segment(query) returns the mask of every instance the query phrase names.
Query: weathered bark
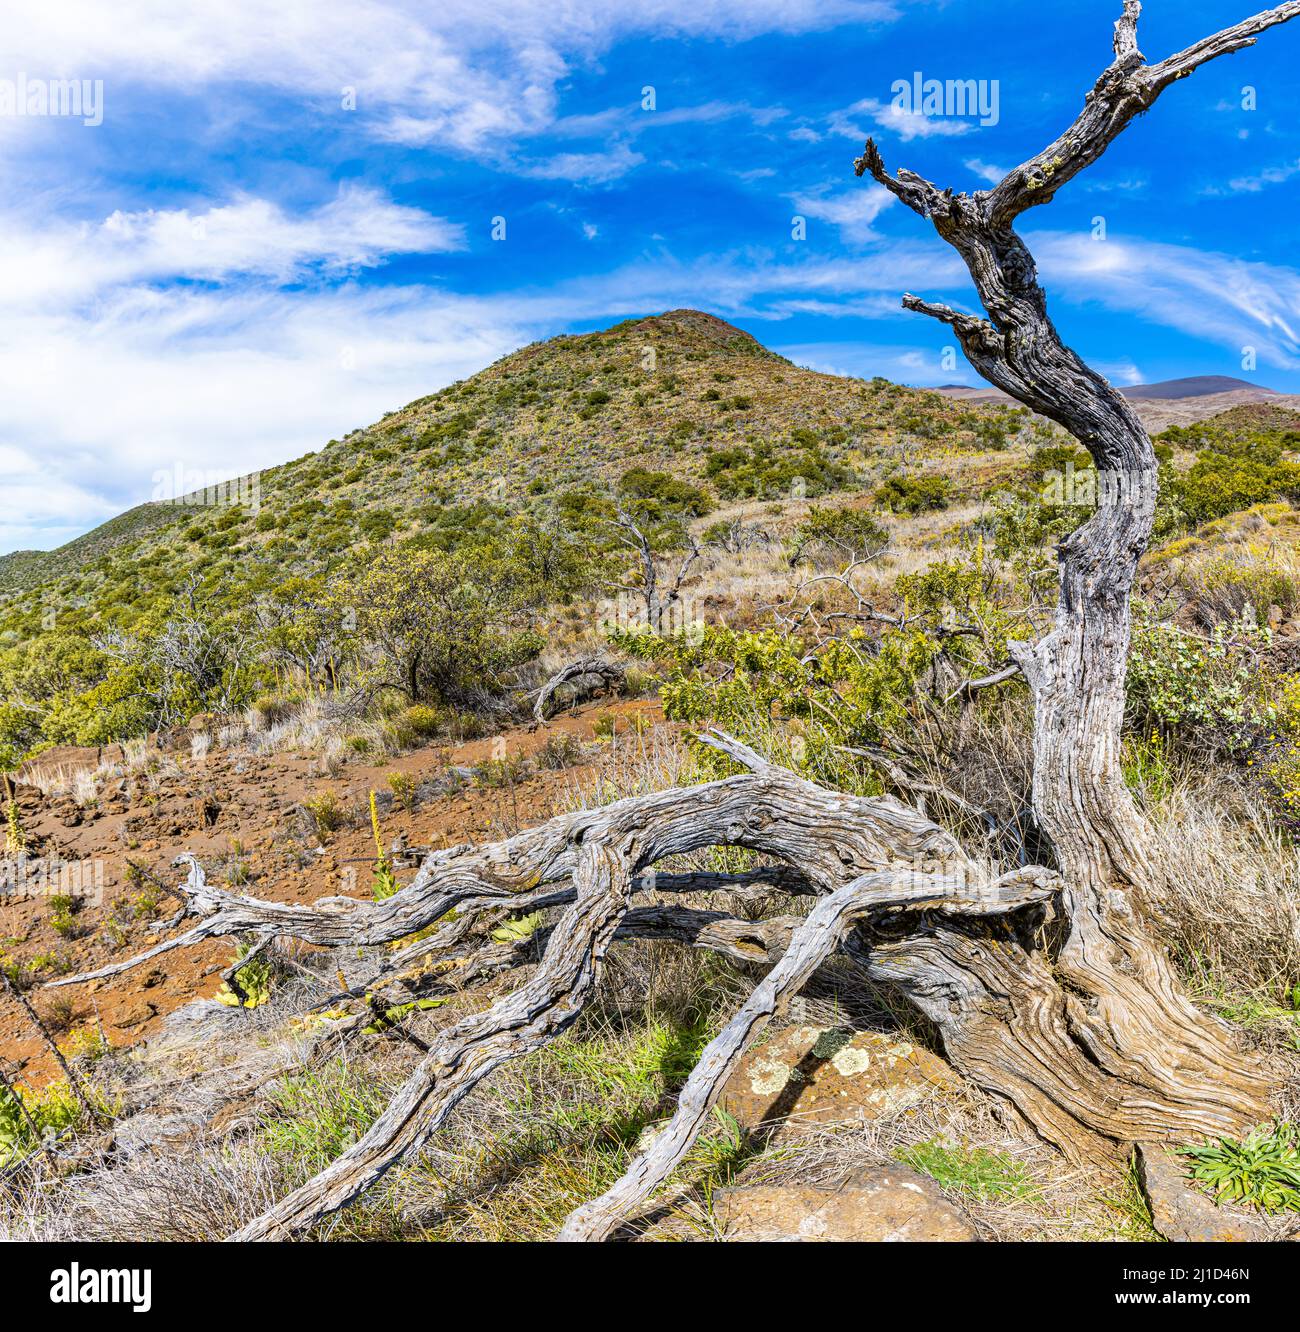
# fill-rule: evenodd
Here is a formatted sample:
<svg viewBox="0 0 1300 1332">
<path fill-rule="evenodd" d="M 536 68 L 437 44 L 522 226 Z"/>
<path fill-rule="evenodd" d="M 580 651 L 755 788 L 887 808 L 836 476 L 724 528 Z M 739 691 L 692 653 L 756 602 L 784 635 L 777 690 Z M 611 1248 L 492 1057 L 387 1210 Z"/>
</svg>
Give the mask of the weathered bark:
<svg viewBox="0 0 1300 1332">
<path fill-rule="evenodd" d="M 1265 1112 L 1266 1081 L 1259 1067 L 1236 1052 L 1222 1026 L 1192 1007 L 1165 957 L 1143 931 L 1138 890 L 1160 890 L 1159 871 L 1148 856 L 1148 833 L 1121 774 L 1120 749 L 1132 590 L 1138 561 L 1149 543 L 1155 510 L 1156 461 L 1149 437 L 1125 399 L 1063 344 L 1050 320 L 1032 257 L 1012 226 L 1019 213 L 1050 200 L 1058 188 L 1101 155 L 1112 140 L 1168 86 L 1208 60 L 1251 44 L 1256 33 L 1300 14 L 1296 0 L 1247 20 L 1154 66 L 1146 66 L 1135 42 L 1140 4 L 1127 0 L 1115 33 L 1115 56 L 1066 134 L 988 191 L 954 195 L 905 170 L 890 176 L 871 140 L 857 166 L 926 218 L 966 262 L 989 318 L 985 320 L 906 295 L 904 306 L 950 324 L 974 368 L 1012 397 L 1063 426 L 1088 449 L 1098 468 L 1103 492 L 1096 512 L 1059 547 L 1060 589 L 1054 629 L 1037 644 L 1013 644 L 1013 654 L 1030 685 L 1035 709 L 1033 811 L 1056 852 L 1065 885 L 1062 904 L 1069 928 L 1052 976 L 1022 958 L 1008 975 L 1005 960 L 940 933 L 895 944 L 894 962 L 877 964 L 905 985 L 921 951 L 927 954 L 926 974 L 951 968 L 959 1004 L 969 1009 L 961 1061 L 976 1067 L 997 1060 L 980 1080 L 1001 1088 L 1047 1136 L 1075 1155 L 1096 1155 L 1098 1140 L 1237 1130 Z M 1050 1041 L 1051 1062 L 1041 1059 L 1042 1041 Z"/>
<path fill-rule="evenodd" d="M 502 1062 L 538 1047 L 571 1026 L 597 981 L 604 955 L 629 904 L 632 884 L 619 858 L 600 846 L 581 848 L 574 873 L 575 900 L 553 933 L 538 975 L 483 1013 L 471 1015 L 443 1035 L 364 1137 L 322 1172 L 230 1238 L 234 1241 L 264 1240 L 299 1231 L 354 1198 L 381 1177 L 394 1161 L 419 1147 L 472 1088 Z"/>
<path fill-rule="evenodd" d="M 811 977 L 818 967 L 835 951 L 849 926 L 875 909 L 958 903 L 968 886 L 961 877 L 922 876 L 906 871 L 869 874 L 855 879 L 819 901 L 811 913 L 792 930 L 787 949 L 718 1036 L 706 1048 L 679 1095 L 675 1113 L 647 1151 L 638 1156 L 621 1179 L 604 1194 L 574 1211 L 558 1237 L 567 1242 L 607 1240 L 636 1207 L 645 1202 L 686 1156 L 701 1131 L 728 1078 L 755 1034 Z M 1033 902 L 1034 883 L 1014 874 L 999 882 L 980 909 L 989 916 L 995 913 L 994 898 L 1007 910 Z"/>
</svg>

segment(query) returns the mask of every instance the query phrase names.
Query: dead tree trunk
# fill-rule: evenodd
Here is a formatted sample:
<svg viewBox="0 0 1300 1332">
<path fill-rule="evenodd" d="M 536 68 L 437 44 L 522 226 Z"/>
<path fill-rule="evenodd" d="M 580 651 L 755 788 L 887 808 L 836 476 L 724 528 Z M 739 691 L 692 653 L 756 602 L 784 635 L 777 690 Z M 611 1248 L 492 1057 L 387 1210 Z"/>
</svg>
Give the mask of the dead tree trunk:
<svg viewBox="0 0 1300 1332">
<path fill-rule="evenodd" d="M 537 1048 L 567 1026 L 592 992 L 607 948 L 622 938 L 668 939 L 773 966 L 692 1072 L 669 1126 L 614 1187 L 569 1218 L 562 1239 L 608 1238 L 684 1158 L 746 1042 L 836 947 L 910 999 L 934 1024 L 947 1059 L 978 1085 L 1002 1097 L 1074 1160 L 1116 1160 L 1127 1144 L 1239 1130 L 1264 1114 L 1268 1087 L 1262 1070 L 1235 1050 L 1228 1029 L 1195 1009 L 1143 928 L 1141 892 L 1159 888 L 1144 825 L 1120 775 L 1119 755 L 1131 588 L 1154 514 L 1154 459 L 1147 435 L 1123 399 L 1059 341 L 1014 219 L 1097 158 L 1112 139 L 1170 83 L 1300 11 L 1294 0 L 1148 68 L 1136 48 L 1137 2 L 1128 0 L 1114 38 L 1116 54 L 1069 131 L 990 191 L 954 196 L 905 171 L 890 177 L 871 142 L 858 166 L 932 222 L 967 262 L 990 318 L 977 318 L 907 296 L 904 304 L 951 324 L 971 361 L 987 379 L 1069 430 L 1089 449 L 1107 483 L 1097 512 L 1061 545 L 1057 622 L 1042 642 L 1016 648 L 1035 703 L 1034 810 L 1056 849 L 1061 876 L 1037 866 L 1004 874 L 965 855 L 953 836 L 899 801 L 830 792 L 780 769 L 724 735 L 706 739 L 749 771 L 724 780 L 637 797 L 558 818 L 488 848 L 455 847 L 429 854 L 412 883 L 380 903 L 333 897 L 305 906 L 263 902 L 208 886 L 196 860 L 179 892 L 195 924 L 133 959 L 56 985 L 117 973 L 179 946 L 218 936 L 291 937 L 325 947 L 368 948 L 434 932 L 384 956 L 364 981 L 322 1001 L 322 1008 L 363 996 L 382 1011 L 408 981 L 447 995 L 482 983 L 531 958 L 534 941 L 493 942 L 492 930 L 506 915 L 566 905 L 534 975 L 515 991 L 445 1031 L 364 1138 L 234 1238 L 267 1239 L 301 1234 L 356 1197 L 435 1131 L 458 1101 L 499 1063 Z M 752 923 L 722 912 L 662 904 L 662 894 L 744 890 L 759 882 L 823 898 L 806 918 Z M 719 845 L 749 848 L 780 863 L 741 875 L 653 872 L 664 858 Z M 1044 926 L 1055 901 L 1063 921 L 1059 946 L 1049 950 Z M 636 906 L 637 895 L 653 888 L 660 902 Z"/>
<path fill-rule="evenodd" d="M 1035 1123 L 1068 1150 L 1092 1155 L 1091 1133 L 1111 1140 L 1239 1127 L 1264 1111 L 1265 1082 L 1259 1069 L 1235 1052 L 1221 1026 L 1192 1008 L 1164 956 L 1142 930 L 1140 890 L 1159 891 L 1159 874 L 1148 854 L 1149 837 L 1119 768 L 1132 584 L 1152 530 L 1156 496 L 1156 461 L 1147 433 L 1124 398 L 1062 343 L 1047 313 L 1033 258 L 1012 227 L 1019 214 L 1052 198 L 1058 188 L 1091 163 L 1164 89 L 1209 60 L 1252 44 L 1257 33 L 1300 14 L 1300 2 L 1284 3 L 1149 67 L 1137 47 L 1138 0 L 1126 0 L 1114 34 L 1115 58 L 1088 95 L 1083 111 L 1063 135 L 988 191 L 954 195 L 903 169 L 891 177 L 871 140 L 856 165 L 933 225 L 964 259 L 989 317 L 985 320 L 906 295 L 904 306 L 948 323 L 979 373 L 1023 404 L 1062 425 L 1090 451 L 1103 485 L 1097 512 L 1059 546 L 1060 592 L 1054 628 L 1042 641 L 1013 648 L 1035 703 L 1033 808 L 1059 859 L 1068 932 L 1053 969 L 1034 989 L 1055 1013 L 1054 1067 L 1041 1077 L 1035 1033 L 1000 1041 L 1013 1080 L 1029 1080 L 1014 1099 Z M 1087 1090 L 1087 1107 L 1060 1096 L 1062 1078 Z M 1078 1124 L 1053 1126 L 1061 1109 Z"/>
</svg>

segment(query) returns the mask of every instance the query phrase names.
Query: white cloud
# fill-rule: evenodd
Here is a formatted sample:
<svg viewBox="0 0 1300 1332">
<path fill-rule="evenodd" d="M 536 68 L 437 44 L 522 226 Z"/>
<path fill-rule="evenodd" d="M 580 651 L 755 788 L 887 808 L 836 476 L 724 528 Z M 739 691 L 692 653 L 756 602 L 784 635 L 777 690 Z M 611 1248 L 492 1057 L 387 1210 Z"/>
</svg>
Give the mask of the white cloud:
<svg viewBox="0 0 1300 1332">
<path fill-rule="evenodd" d="M 943 369 L 939 351 L 911 346 L 847 342 L 843 343 L 810 343 L 779 346 L 772 348 L 796 364 L 826 374 L 867 378 L 879 375 L 898 382 L 922 386 L 933 386 L 941 382 L 956 382 L 956 372 Z M 978 381 L 963 363 L 963 369 L 967 371 L 964 381 Z"/>
<path fill-rule="evenodd" d="M 1256 174 L 1233 178 L 1224 185 L 1209 185 L 1201 193 L 1209 195 L 1256 193 L 1275 185 L 1284 183 L 1300 173 L 1300 159 L 1296 161 L 1265 169 Z"/>
<path fill-rule="evenodd" d="M 1098 361 L 1093 363 L 1094 368 L 1107 378 L 1110 383 L 1131 386 L 1144 382 L 1144 375 L 1137 365 L 1130 360 L 1120 362 Z"/>
<path fill-rule="evenodd" d="M 382 264 L 391 254 L 444 252 L 463 248 L 465 240 L 462 226 L 395 203 L 369 188 L 344 188 L 327 204 L 294 216 L 265 199 L 248 197 L 202 209 L 116 211 L 97 224 L 56 221 L 35 225 L 18 217 L 0 218 L 0 308 L 59 309 L 60 303 L 83 299 L 116 285 L 180 279 L 214 282 L 240 276 L 264 278 L 282 284 L 315 275 L 333 277 Z"/>
<path fill-rule="evenodd" d="M 855 139 L 865 139 L 871 132 L 861 127 L 859 118 L 866 116 L 877 129 L 889 130 L 904 141 L 935 136 L 960 136 L 968 133 L 975 127 L 972 122 L 949 117 L 941 118 L 907 111 L 894 102 L 884 103 L 874 98 L 866 98 L 830 116 L 830 127 L 835 134 Z"/>
<path fill-rule="evenodd" d="M 311 0 L 225 0 L 220 4 L 177 4 L 172 0 L 58 0 L 8 0 L 5 15 L 5 62 L 30 74 L 104 79 L 106 116 L 112 118 L 115 91 L 131 84 L 187 93 L 240 84 L 274 89 L 337 114 L 355 114 L 374 135 L 411 144 L 433 144 L 469 152 L 543 130 L 556 118 L 557 87 L 576 64 L 592 61 L 616 41 L 629 36 L 716 36 L 738 41 L 764 33 L 796 33 L 893 19 L 896 11 L 882 0 L 643 0 L 620 6 L 604 0 L 499 0 L 491 5 L 472 0 Z M 344 89 L 355 89 L 356 111 L 341 111 Z"/>
<path fill-rule="evenodd" d="M 0 548 L 56 543 L 150 495 L 152 472 L 177 464 L 234 475 L 302 452 L 386 409 L 429 390 L 427 385 L 471 372 L 518 342 L 509 317 L 431 298 L 425 289 L 357 288 L 346 275 L 382 264 L 393 254 L 444 251 L 464 244 L 459 226 L 356 188 L 317 208 L 295 215 L 256 197 L 202 209 L 117 212 L 95 224 L 47 223 L 11 216 L 0 219 L 0 475 L 6 503 L 0 515 Z"/>
<path fill-rule="evenodd" d="M 826 221 L 838 227 L 842 238 L 857 245 L 878 237 L 872 226 L 880 213 L 894 201 L 894 196 L 882 186 L 870 185 L 848 190 L 836 195 L 821 193 L 790 195 L 798 213 L 820 220 Z"/>
<path fill-rule="evenodd" d="M 1049 297 L 1055 290 L 1076 301 L 1097 300 L 1109 307 L 1176 329 L 1241 355 L 1248 346 L 1255 349 L 1259 362 L 1287 369 L 1300 369 L 1300 271 L 1185 246 L 1136 240 L 1093 240 L 1088 234 L 1044 232 L 1025 237 L 1037 260 Z"/>
<path fill-rule="evenodd" d="M 1007 169 L 986 163 L 978 158 L 969 158 L 964 160 L 965 167 L 981 179 L 990 184 L 997 185 L 1008 173 Z"/>
<path fill-rule="evenodd" d="M 540 179 L 561 180 L 584 184 L 601 184 L 616 179 L 646 160 L 643 155 L 630 149 L 625 145 L 619 145 L 607 151 L 557 154 L 549 158 L 520 167 L 522 174 Z"/>
</svg>

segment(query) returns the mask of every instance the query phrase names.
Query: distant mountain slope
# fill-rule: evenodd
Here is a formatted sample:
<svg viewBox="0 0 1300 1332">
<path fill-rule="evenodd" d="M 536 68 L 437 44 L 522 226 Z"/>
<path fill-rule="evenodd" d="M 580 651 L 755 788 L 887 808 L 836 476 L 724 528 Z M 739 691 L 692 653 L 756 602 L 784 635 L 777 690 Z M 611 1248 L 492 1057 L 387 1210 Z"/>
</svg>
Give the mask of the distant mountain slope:
<svg viewBox="0 0 1300 1332">
<path fill-rule="evenodd" d="M 1133 404 L 1140 418 L 1150 432 L 1157 433 L 1173 425 L 1189 425 L 1218 415 L 1243 404 L 1269 402 L 1285 406 L 1300 406 L 1300 396 L 1282 394 L 1272 389 L 1229 376 L 1192 376 L 1143 385 L 1117 387 Z M 932 391 L 960 402 L 989 405 L 1011 405 L 1013 400 L 1003 392 L 990 386 L 943 385 Z"/>
<path fill-rule="evenodd" d="M 857 451 L 906 433 L 950 436 L 959 445 L 988 410 L 970 410 L 933 392 L 828 375 L 796 367 L 729 323 L 698 310 L 677 310 L 587 334 L 559 336 L 529 345 L 462 382 L 414 402 L 306 457 L 260 473 L 258 511 L 157 502 L 137 507 L 52 552 L 18 552 L 0 559 L 0 599 L 58 582 L 69 595 L 93 598 L 106 556 L 128 558 L 145 578 L 195 565 L 207 570 L 261 557 L 287 567 L 313 567 L 391 532 L 414 536 L 455 520 L 455 514 L 487 505 L 521 506 L 580 487 L 609 487 L 632 468 L 670 471 L 683 479 L 704 482 L 710 458 L 721 451 L 800 455 L 817 449 L 834 465 L 850 465 Z"/>
<path fill-rule="evenodd" d="M 1277 396 L 1276 391 L 1238 378 L 1216 375 L 1207 375 L 1178 378 L 1154 383 L 1121 387 L 1120 391 L 1128 398 L 1153 400 L 1194 398 L 1230 392 L 1255 394 L 1261 396 Z"/>
</svg>

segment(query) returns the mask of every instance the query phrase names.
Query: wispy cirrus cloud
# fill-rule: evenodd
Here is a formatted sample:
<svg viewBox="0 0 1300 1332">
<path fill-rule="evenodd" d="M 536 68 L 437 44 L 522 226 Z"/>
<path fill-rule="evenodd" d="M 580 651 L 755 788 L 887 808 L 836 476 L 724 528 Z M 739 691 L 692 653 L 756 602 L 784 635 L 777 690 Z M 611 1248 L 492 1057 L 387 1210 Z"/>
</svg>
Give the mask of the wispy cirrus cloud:
<svg viewBox="0 0 1300 1332">
<path fill-rule="evenodd" d="M 634 5 L 611 5 L 605 0 L 504 0 L 492 5 L 473 0 L 352 0 L 337 4 L 316 0 L 224 0 L 223 5 L 176 5 L 170 0 L 121 0 L 109 7 L 96 0 L 11 0 L 6 10 L 6 48 L 9 58 L 30 71 L 78 71 L 77 77 L 104 78 L 110 101 L 115 84 L 142 83 L 188 96 L 225 87 L 257 85 L 340 109 L 349 91 L 358 121 L 377 139 L 474 153 L 544 131 L 558 119 L 558 86 L 578 66 L 593 61 L 618 40 L 644 35 L 742 40 L 766 33 L 793 34 L 822 31 L 844 23 L 879 24 L 894 21 L 899 11 L 885 0 L 650 0 Z"/>
<path fill-rule="evenodd" d="M 838 228 L 841 238 L 850 244 L 861 244 L 879 237 L 873 225 L 881 213 L 894 202 L 894 196 L 881 186 L 870 185 L 831 194 L 825 185 L 814 191 L 790 196 L 797 212 L 808 217 L 828 222 Z"/>
<path fill-rule="evenodd" d="M 832 114 L 829 120 L 830 129 L 837 135 L 855 139 L 868 137 L 873 129 L 890 131 L 905 142 L 918 138 L 962 136 L 976 128 L 972 122 L 955 118 L 931 116 L 907 110 L 895 102 L 884 103 L 874 98 L 866 98 Z"/>
<path fill-rule="evenodd" d="M 1294 161 L 1263 169 L 1258 173 L 1231 178 L 1225 184 L 1211 184 L 1204 187 L 1201 192 L 1207 196 L 1218 196 L 1260 192 L 1275 186 L 1285 183 L 1300 174 L 1300 158 Z"/>
<path fill-rule="evenodd" d="M 1253 348 L 1260 363 L 1291 370 L 1300 369 L 1300 271 L 1280 265 L 1241 259 L 1233 255 L 1186 246 L 1135 239 L 1096 241 L 1086 234 L 1043 231 L 1026 237 L 1037 259 L 1045 286 L 1075 302 L 1099 301 L 1108 307 L 1188 334 L 1238 354 Z"/>
<path fill-rule="evenodd" d="M 966 158 L 963 163 L 966 168 L 982 180 L 990 184 L 998 184 L 1008 173 L 1008 169 L 990 164 L 978 158 Z"/>
</svg>

